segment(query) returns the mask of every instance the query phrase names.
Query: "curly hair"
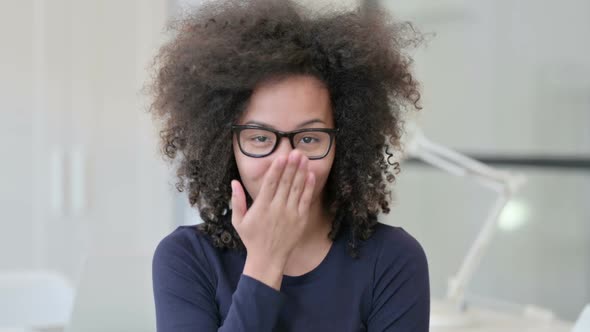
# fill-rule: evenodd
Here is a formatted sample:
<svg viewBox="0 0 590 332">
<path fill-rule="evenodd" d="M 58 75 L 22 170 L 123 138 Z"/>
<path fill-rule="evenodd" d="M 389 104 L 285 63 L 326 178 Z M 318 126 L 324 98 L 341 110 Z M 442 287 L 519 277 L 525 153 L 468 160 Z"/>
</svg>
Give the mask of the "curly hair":
<svg viewBox="0 0 590 332">
<path fill-rule="evenodd" d="M 389 213 L 392 196 L 386 182 L 392 183 L 400 170 L 399 163 L 390 160 L 393 155 L 388 149 L 402 151 L 400 140 L 403 129 L 402 110 L 410 108 L 421 110 L 419 85 L 411 72 L 412 60 L 405 50 L 409 46 L 419 44 L 422 38 L 410 22 L 396 22 L 386 14 L 376 9 L 333 10 L 312 11 L 289 0 L 230 0 L 210 2 L 172 22 L 169 27 L 176 34 L 161 47 L 154 59 L 152 80 L 148 87 L 153 99 L 149 110 L 160 123 L 161 149 L 165 160 L 177 164 L 177 191 L 188 191 L 189 204 L 198 208 L 203 223 L 196 226 L 209 235 L 217 248 L 246 249 L 229 218 L 232 179 L 241 180 L 233 153 L 231 126 L 245 109 L 254 89 L 262 82 L 294 75 L 311 75 L 323 82 L 329 91 L 335 123 L 340 130 L 334 161 L 325 186 L 324 206 L 335 215 L 329 236 L 333 241 L 344 228 L 348 234 L 348 252 L 353 257 L 359 257 L 360 244 L 372 236 L 379 212 Z M 247 194 L 248 206 L 253 199 Z"/>
</svg>

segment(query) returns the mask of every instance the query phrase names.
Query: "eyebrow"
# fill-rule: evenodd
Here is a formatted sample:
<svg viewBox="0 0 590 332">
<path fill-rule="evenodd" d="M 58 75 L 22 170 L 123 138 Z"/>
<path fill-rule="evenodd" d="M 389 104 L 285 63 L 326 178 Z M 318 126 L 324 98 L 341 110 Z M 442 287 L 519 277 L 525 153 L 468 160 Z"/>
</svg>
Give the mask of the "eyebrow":
<svg viewBox="0 0 590 332">
<path fill-rule="evenodd" d="M 321 123 L 325 124 L 325 122 L 319 119 L 314 119 L 303 122 L 296 127 L 297 128 L 301 128 L 308 125 L 315 123 Z M 252 120 L 245 123 L 246 124 L 254 124 L 267 127 L 274 129 L 277 129 L 273 126 L 262 122 Z"/>
</svg>

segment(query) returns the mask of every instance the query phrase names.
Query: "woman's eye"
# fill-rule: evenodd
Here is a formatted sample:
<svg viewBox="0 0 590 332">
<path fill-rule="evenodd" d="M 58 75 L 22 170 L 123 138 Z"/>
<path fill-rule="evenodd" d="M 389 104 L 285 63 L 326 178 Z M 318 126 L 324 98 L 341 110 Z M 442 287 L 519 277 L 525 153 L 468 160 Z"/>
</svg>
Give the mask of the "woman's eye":
<svg viewBox="0 0 590 332">
<path fill-rule="evenodd" d="M 268 139 L 268 137 L 264 136 L 255 136 L 257 137 L 253 137 L 252 139 L 258 142 L 266 142 Z"/>
<path fill-rule="evenodd" d="M 303 137 L 301 140 L 305 143 L 307 144 L 319 141 L 316 139 L 318 138 L 310 137 Z"/>
</svg>

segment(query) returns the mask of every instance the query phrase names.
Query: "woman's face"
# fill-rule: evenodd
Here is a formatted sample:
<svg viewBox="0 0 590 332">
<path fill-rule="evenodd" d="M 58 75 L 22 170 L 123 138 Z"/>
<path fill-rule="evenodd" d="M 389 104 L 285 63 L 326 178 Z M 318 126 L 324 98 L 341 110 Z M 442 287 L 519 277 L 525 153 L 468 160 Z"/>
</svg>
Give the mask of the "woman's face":
<svg viewBox="0 0 590 332">
<path fill-rule="evenodd" d="M 253 124 L 273 128 L 280 131 L 291 131 L 302 128 L 334 128 L 334 121 L 331 106 L 329 92 L 321 81 L 311 76 L 291 76 L 279 81 L 271 81 L 256 88 L 253 93 L 245 111 L 239 120 L 237 124 Z M 237 139 L 237 135 L 233 135 L 233 151 L 243 185 L 254 201 L 260 189 L 263 179 L 273 160 L 280 156 L 286 156 L 293 150 L 287 137 L 283 137 L 273 153 L 265 157 L 257 158 L 246 156 L 240 150 Z M 307 169 L 314 173 L 316 180 L 313 194 L 312 203 L 321 202 L 320 198 L 332 166 L 335 154 L 335 139 L 329 152 L 323 159 L 309 160 Z"/>
</svg>

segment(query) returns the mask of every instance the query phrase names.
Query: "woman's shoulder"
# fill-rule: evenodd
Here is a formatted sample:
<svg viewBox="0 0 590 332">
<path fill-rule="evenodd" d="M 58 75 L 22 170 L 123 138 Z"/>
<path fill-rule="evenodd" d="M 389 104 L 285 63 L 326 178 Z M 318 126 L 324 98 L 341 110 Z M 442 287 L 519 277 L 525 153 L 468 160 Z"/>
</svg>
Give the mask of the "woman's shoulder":
<svg viewBox="0 0 590 332">
<path fill-rule="evenodd" d="M 158 247 L 173 248 L 178 248 L 193 249 L 194 245 L 205 241 L 205 237 L 196 225 L 182 225 L 184 226 L 179 226 L 159 241 Z"/>
<path fill-rule="evenodd" d="M 411 247 L 416 247 L 421 246 L 418 240 L 411 234 L 402 227 L 386 224 L 387 223 L 378 222 L 375 228 L 373 236 L 383 245 L 388 246 L 397 246 L 406 248 Z"/>
<path fill-rule="evenodd" d="M 185 262 L 193 262 L 197 264 L 202 264 L 208 261 L 207 257 L 211 256 L 209 252 L 215 250 L 208 240 L 205 234 L 199 229 L 198 225 L 184 225 L 178 227 L 163 238 L 156 247 L 154 255 L 154 261 L 169 261 L 176 258 L 180 258 Z"/>
<path fill-rule="evenodd" d="M 214 295 L 217 281 L 214 268 L 209 259 L 204 238 L 196 226 L 179 226 L 163 238 L 156 247 L 152 261 L 152 275 L 155 295 L 164 298 L 171 295 L 180 297 L 184 299 L 193 296 L 193 302 L 197 303 L 200 299 L 193 293 L 202 291 Z"/>
<path fill-rule="evenodd" d="M 391 260 L 395 260 L 401 257 L 414 258 L 425 262 L 426 256 L 423 247 L 419 241 L 402 227 L 387 224 L 379 222 L 375 227 L 375 230 L 372 236 L 375 247 L 374 249 L 381 260 L 386 259 Z"/>
</svg>

